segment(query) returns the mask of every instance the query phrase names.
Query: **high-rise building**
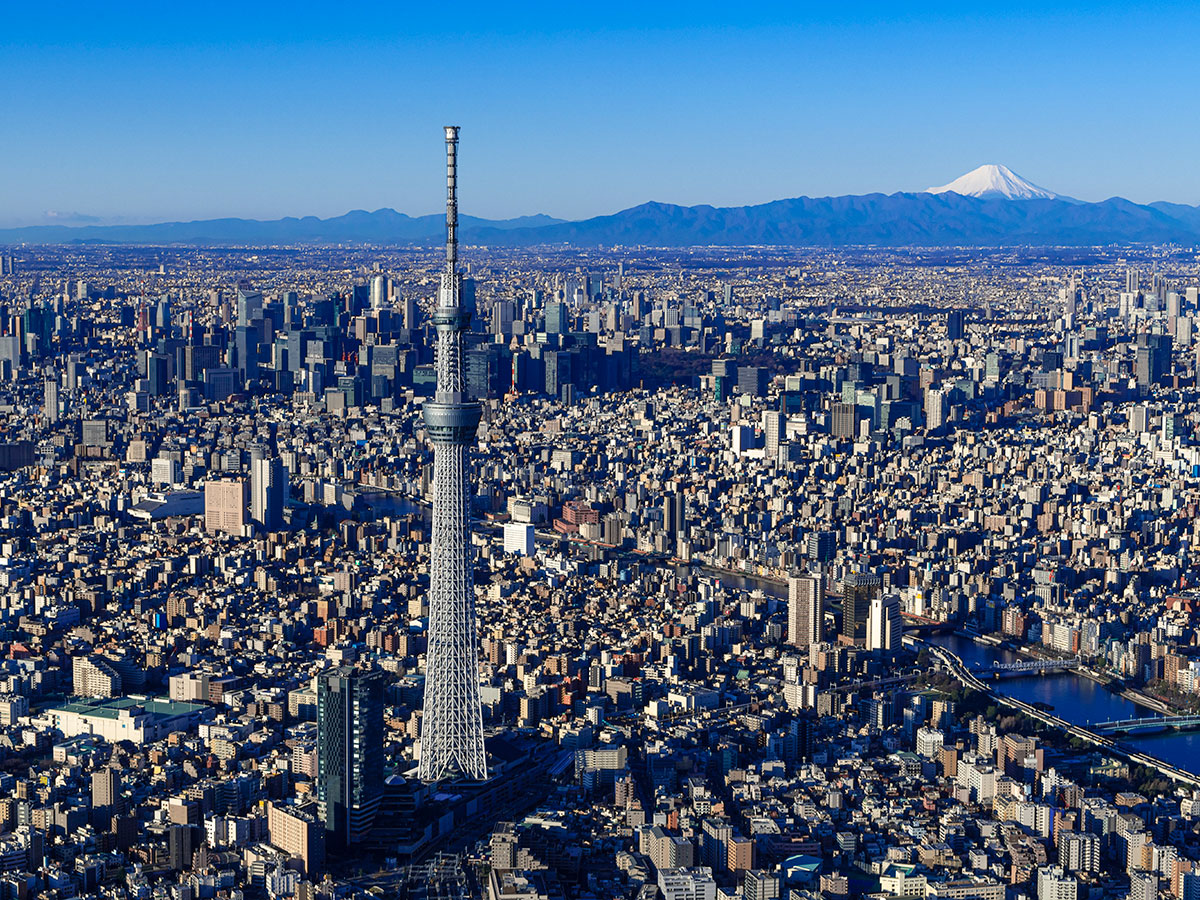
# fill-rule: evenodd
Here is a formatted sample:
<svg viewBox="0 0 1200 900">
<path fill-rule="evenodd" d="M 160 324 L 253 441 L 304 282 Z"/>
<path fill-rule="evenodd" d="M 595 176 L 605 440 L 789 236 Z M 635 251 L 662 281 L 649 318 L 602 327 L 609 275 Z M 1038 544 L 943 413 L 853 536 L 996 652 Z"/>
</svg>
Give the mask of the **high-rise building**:
<svg viewBox="0 0 1200 900">
<path fill-rule="evenodd" d="M 815 531 L 808 534 L 805 540 L 805 555 L 813 561 L 826 562 L 833 560 L 836 554 L 837 538 L 835 533 L 831 531 Z"/>
<path fill-rule="evenodd" d="M 894 593 L 874 595 L 871 599 L 868 613 L 867 632 L 867 648 L 871 650 L 893 653 L 901 649 L 902 621 L 898 596 Z"/>
<path fill-rule="evenodd" d="M 808 575 L 793 576 L 788 579 L 788 642 L 794 646 L 802 648 L 823 641 L 824 621 L 824 586 L 820 577 Z"/>
<path fill-rule="evenodd" d="M 318 749 L 317 793 L 319 814 L 333 846 L 344 848 L 363 842 L 372 827 L 383 794 L 383 672 L 343 667 L 319 675 L 317 693 Z"/>
<path fill-rule="evenodd" d="M 1169 291 L 1166 296 L 1167 311 L 1168 317 L 1175 318 L 1181 315 L 1181 297 L 1179 293 L 1174 291 Z"/>
<path fill-rule="evenodd" d="M 183 871 L 191 867 L 194 840 L 193 826 L 186 824 L 170 824 L 168 828 L 168 844 L 170 868 L 176 871 Z"/>
<path fill-rule="evenodd" d="M 414 297 L 404 297 L 400 303 L 400 307 L 402 314 L 402 323 L 404 328 L 411 331 L 417 328 L 418 308 Z"/>
<path fill-rule="evenodd" d="M 109 442 L 108 435 L 108 419 L 89 419 L 83 421 L 81 428 L 82 443 L 86 446 L 107 446 Z"/>
<path fill-rule="evenodd" d="M 737 373 L 739 391 L 744 394 L 761 397 L 765 397 L 768 391 L 769 371 L 764 367 L 744 366 L 738 368 Z"/>
<path fill-rule="evenodd" d="M 639 835 L 639 850 L 648 856 L 656 869 L 671 869 L 692 866 L 694 859 L 694 846 L 690 840 L 682 837 L 668 834 L 658 825 L 643 828 Z"/>
<path fill-rule="evenodd" d="M 93 824 L 102 830 L 107 829 L 112 815 L 117 811 L 115 807 L 120 793 L 120 776 L 115 770 L 109 767 L 104 767 L 93 772 L 91 782 L 91 794 L 93 814 Z"/>
<path fill-rule="evenodd" d="M 728 856 L 728 843 L 732 840 L 734 833 L 732 825 L 726 819 L 706 818 L 702 822 L 702 830 L 699 837 L 700 845 L 700 855 L 703 865 L 715 871 L 725 870 Z"/>
<path fill-rule="evenodd" d="M 258 323 L 244 325 L 237 325 L 234 330 L 234 355 L 235 369 L 238 373 L 240 380 L 256 380 L 259 375 L 258 364 L 259 342 L 260 335 Z"/>
<path fill-rule="evenodd" d="M 535 533 L 533 524 L 514 522 L 504 524 L 503 530 L 504 548 L 504 553 L 516 553 L 526 556 L 533 556 L 535 552 Z"/>
<path fill-rule="evenodd" d="M 261 457 L 251 461 L 251 494 L 250 503 L 251 519 L 265 531 L 270 532 L 279 531 L 283 526 L 283 510 L 287 495 L 288 473 L 279 457 Z"/>
<path fill-rule="evenodd" d="M 290 858 L 300 860 L 305 874 L 310 878 L 324 867 L 326 840 L 326 831 L 315 815 L 314 804 L 310 803 L 294 806 L 286 806 L 267 802 L 267 829 L 270 843 L 288 854 Z"/>
<path fill-rule="evenodd" d="M 665 900 L 715 900 L 717 893 L 717 886 L 713 876 L 713 866 L 695 866 L 688 868 L 667 868 L 659 869 L 657 875 L 658 895 Z"/>
<path fill-rule="evenodd" d="M 515 307 L 511 301 L 503 300 L 497 300 L 492 306 L 491 333 L 495 335 L 508 335 L 512 332 L 515 315 Z"/>
<path fill-rule="evenodd" d="M 779 900 L 780 894 L 780 883 L 779 876 L 768 871 L 754 869 L 746 872 L 743 883 L 742 894 L 742 900 Z"/>
<path fill-rule="evenodd" d="M 771 410 L 763 411 L 762 421 L 765 443 L 765 458 L 774 462 L 778 457 L 780 443 L 784 440 L 786 423 L 786 417 L 782 412 Z"/>
<path fill-rule="evenodd" d="M 947 414 L 947 403 L 945 391 L 938 389 L 931 388 L 925 391 L 925 406 L 926 428 L 930 433 L 936 433 L 944 428 Z"/>
<path fill-rule="evenodd" d="M 44 383 L 44 410 L 47 421 L 51 424 L 57 423 L 60 416 L 59 385 L 58 377 L 56 372 L 50 372 Z"/>
<path fill-rule="evenodd" d="M 370 306 L 374 311 L 387 306 L 388 280 L 386 276 L 382 274 L 375 274 L 370 281 Z"/>
<path fill-rule="evenodd" d="M 857 408 L 854 402 L 833 402 L 831 410 L 831 434 L 835 437 L 847 439 L 852 439 L 856 436 L 857 426 Z"/>
<path fill-rule="evenodd" d="M 180 469 L 179 462 L 174 458 L 161 456 L 155 458 L 151 464 L 151 483 L 157 486 L 161 485 L 172 487 L 180 481 Z"/>
<path fill-rule="evenodd" d="M 1159 895 L 1158 886 L 1158 874 L 1154 872 L 1133 872 L 1129 874 L 1130 882 L 1130 889 L 1128 893 L 1129 900 L 1157 900 Z"/>
<path fill-rule="evenodd" d="M 237 298 L 237 326 L 247 326 L 253 321 L 262 319 L 263 299 L 261 292 L 252 291 L 245 287 L 241 287 L 238 291 Z"/>
<path fill-rule="evenodd" d="M 1076 900 L 1078 884 L 1075 878 L 1065 873 L 1060 866 L 1045 866 L 1037 869 L 1037 900 Z"/>
<path fill-rule="evenodd" d="M 953 309 L 948 312 L 946 322 L 946 334 L 948 339 L 954 341 L 963 340 L 964 332 L 965 315 L 963 310 L 959 309 Z"/>
<path fill-rule="evenodd" d="M 726 381 L 731 383 L 737 380 L 738 374 L 738 368 L 735 361 L 729 358 L 722 357 L 712 360 L 712 374 L 717 377 L 726 379 Z"/>
<path fill-rule="evenodd" d="M 882 582 L 878 575 L 852 573 L 844 578 L 842 590 L 843 611 L 840 640 L 844 643 L 862 646 L 866 644 L 866 627 L 871 601 L 881 590 Z"/>
<path fill-rule="evenodd" d="M 545 331 L 549 334 L 564 334 L 569 331 L 568 312 L 566 304 L 562 302 L 551 302 L 546 305 L 545 312 Z"/>
<path fill-rule="evenodd" d="M 1098 872 L 1100 867 L 1100 836 L 1090 833 L 1058 829 L 1055 835 L 1059 864 L 1069 871 L 1082 872 Z"/>
<path fill-rule="evenodd" d="M 229 479 L 225 480 L 210 480 L 205 485 L 205 529 L 210 534 L 224 532 L 238 536 L 242 536 L 246 523 L 246 512 L 245 483 L 240 479 Z"/>
<path fill-rule="evenodd" d="M 79 696 L 90 697 L 119 697 L 123 691 L 123 682 L 121 676 L 108 661 L 99 656 L 75 656 L 72 667 L 74 687 L 74 693 Z"/>
<path fill-rule="evenodd" d="M 684 495 L 676 491 L 665 495 L 663 501 L 663 524 L 668 540 L 673 546 L 686 536 L 686 501 Z"/>
<path fill-rule="evenodd" d="M 1146 390 L 1152 386 L 1160 383 L 1170 370 L 1171 348 L 1170 336 L 1158 334 L 1140 334 L 1137 339 L 1136 356 L 1136 378 L 1139 389 Z"/>
<path fill-rule="evenodd" d="M 470 485 L 468 474 L 470 444 L 474 441 L 481 415 L 480 405 L 470 400 L 466 392 L 463 361 L 464 334 L 469 330 L 472 313 L 464 295 L 464 281 L 457 269 L 457 125 L 445 128 L 447 155 L 447 231 L 446 260 L 432 321 L 436 329 L 436 389 L 434 398 L 423 405 L 423 417 L 434 456 L 433 516 L 431 542 L 429 620 L 419 770 L 422 781 L 433 782 L 457 776 L 480 780 L 487 777 L 478 673 L 478 636 L 470 552 Z"/>
</svg>

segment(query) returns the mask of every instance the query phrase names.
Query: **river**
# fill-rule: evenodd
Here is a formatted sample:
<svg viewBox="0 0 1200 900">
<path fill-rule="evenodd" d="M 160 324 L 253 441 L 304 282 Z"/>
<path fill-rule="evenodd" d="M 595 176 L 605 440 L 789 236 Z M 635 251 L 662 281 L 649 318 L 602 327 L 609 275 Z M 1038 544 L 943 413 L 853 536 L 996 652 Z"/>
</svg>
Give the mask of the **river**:
<svg viewBox="0 0 1200 900">
<path fill-rule="evenodd" d="M 1071 672 L 1002 678 L 992 682 L 999 692 L 1031 704 L 1040 702 L 1052 706 L 1054 714 L 1074 724 L 1085 725 L 1099 722 L 1158 715 L 1158 713 L 1115 694 L 1091 679 Z M 1123 743 L 1193 773 L 1200 774 L 1200 731 L 1190 731 L 1128 736 L 1122 739 Z M 1015 662 L 1021 659 L 1019 655 L 1006 649 L 979 644 L 962 635 L 943 635 L 934 637 L 930 641 L 945 647 L 957 655 L 969 666 Z"/>
</svg>

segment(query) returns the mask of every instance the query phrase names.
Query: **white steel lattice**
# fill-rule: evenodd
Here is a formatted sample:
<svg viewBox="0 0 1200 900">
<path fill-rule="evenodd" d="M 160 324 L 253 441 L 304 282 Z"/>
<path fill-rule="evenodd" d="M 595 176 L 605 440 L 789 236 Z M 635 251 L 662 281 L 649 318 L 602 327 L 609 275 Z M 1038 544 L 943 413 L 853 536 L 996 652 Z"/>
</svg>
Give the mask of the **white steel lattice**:
<svg viewBox="0 0 1200 900">
<path fill-rule="evenodd" d="M 465 397 L 461 334 L 469 327 L 470 311 L 462 306 L 462 281 L 457 271 L 456 127 L 446 128 L 447 149 L 447 259 L 432 323 L 437 327 L 436 364 L 437 381 L 434 399 L 425 404 L 424 416 L 434 455 L 434 482 L 428 634 L 419 773 L 422 781 L 433 782 L 458 776 L 483 781 L 487 776 L 478 675 L 478 638 L 469 541 L 470 525 L 469 450 L 480 416 L 479 406 Z"/>
<path fill-rule="evenodd" d="M 460 774 L 478 780 L 486 777 L 481 705 L 478 682 L 478 645 L 474 595 L 469 553 L 469 488 L 467 480 L 468 446 L 441 443 L 434 448 L 434 509 L 431 564 L 430 618 L 420 766 L 421 780 L 434 781 Z"/>
</svg>

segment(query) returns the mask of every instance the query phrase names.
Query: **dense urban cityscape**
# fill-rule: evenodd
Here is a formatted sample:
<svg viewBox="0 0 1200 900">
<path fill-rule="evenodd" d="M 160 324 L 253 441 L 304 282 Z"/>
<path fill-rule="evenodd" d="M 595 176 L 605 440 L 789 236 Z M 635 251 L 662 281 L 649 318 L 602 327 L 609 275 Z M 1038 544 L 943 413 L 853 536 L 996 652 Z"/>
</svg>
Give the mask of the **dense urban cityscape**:
<svg viewBox="0 0 1200 900">
<path fill-rule="evenodd" d="M 1200 900 L 1200 171 L 1180 153 L 1200 139 L 1188 66 L 1200 31 L 1200 3 L 472 3 L 63 3 L 6 4 L 0 38 L 5 94 L 0 162 L 0 900 Z"/>
<path fill-rule="evenodd" d="M 1195 567 L 1200 476 L 1196 255 L 1178 250 L 518 250 L 343 247 L 190 248 L 69 245 L 6 247 L 0 257 L 0 586 L 0 897 L 151 898 L 479 897 L 799 900 L 827 897 L 1079 900 L 1200 896 L 1200 684 Z M 482 715 L 483 771 L 448 738 L 421 740 L 431 686 L 448 671 L 436 628 L 435 452 L 466 426 L 465 584 L 477 629 L 462 679 Z M 437 368 L 439 341 L 453 340 L 460 374 Z"/>
</svg>

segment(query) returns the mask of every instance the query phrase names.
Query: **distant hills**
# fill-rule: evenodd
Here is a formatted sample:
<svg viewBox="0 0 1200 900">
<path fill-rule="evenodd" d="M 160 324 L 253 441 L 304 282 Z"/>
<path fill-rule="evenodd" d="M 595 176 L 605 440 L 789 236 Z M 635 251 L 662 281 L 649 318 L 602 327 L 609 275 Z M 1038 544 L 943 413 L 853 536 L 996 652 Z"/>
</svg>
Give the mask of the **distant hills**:
<svg viewBox="0 0 1200 900">
<path fill-rule="evenodd" d="M 718 208 L 708 206 L 684 207 L 652 202 L 608 216 L 535 228 L 518 228 L 502 231 L 483 230 L 473 236 L 488 244 L 510 246 L 538 244 L 690 246 L 703 245 L 769 245 L 831 247 L 865 245 L 888 247 L 939 246 L 1086 246 L 1135 243 L 1195 243 L 1200 241 L 1200 210 L 1188 207 L 1176 210 L 1138 205 L 1118 198 L 1092 204 L 1053 199 L 1012 200 L 965 197 L 956 193 L 878 194 L 783 200 L 752 207 Z"/>
<path fill-rule="evenodd" d="M 139 225 L 88 225 L 84 226 L 44 225 L 0 229 L 0 243 L 28 243 L 39 244 L 72 243 L 173 244 L 205 246 L 229 245 L 328 244 L 352 243 L 392 244 L 437 243 L 445 233 L 445 213 L 412 217 L 389 208 L 372 211 L 355 210 L 338 217 L 322 219 L 313 216 L 263 220 L 231 218 Z M 460 226 L 463 231 L 485 229 L 489 232 L 500 232 L 510 229 L 535 229 L 564 222 L 542 214 L 504 220 L 490 220 L 460 215 Z"/>
<path fill-rule="evenodd" d="M 1200 207 L 1164 202 L 1141 205 L 1117 197 L 1089 204 L 1042 189 L 1000 165 L 982 166 L 943 187 L 920 193 L 871 194 L 816 198 L 802 197 L 743 207 L 681 206 L 651 202 L 609 215 L 569 222 L 540 214 L 501 221 L 462 216 L 459 236 L 464 243 L 504 247 L 561 246 L 649 246 L 660 247 L 765 245 L 827 247 L 854 246 L 907 247 L 938 246 L 1088 246 L 1122 244 L 1200 244 Z M 388 208 L 369 212 L 359 210 L 329 219 L 310 217 L 263 221 L 232 218 L 144 225 L 33 226 L 0 230 L 0 243 L 119 243 L 198 246 L 332 244 L 433 245 L 443 240 L 445 218 L 440 214 L 412 217 Z"/>
</svg>

